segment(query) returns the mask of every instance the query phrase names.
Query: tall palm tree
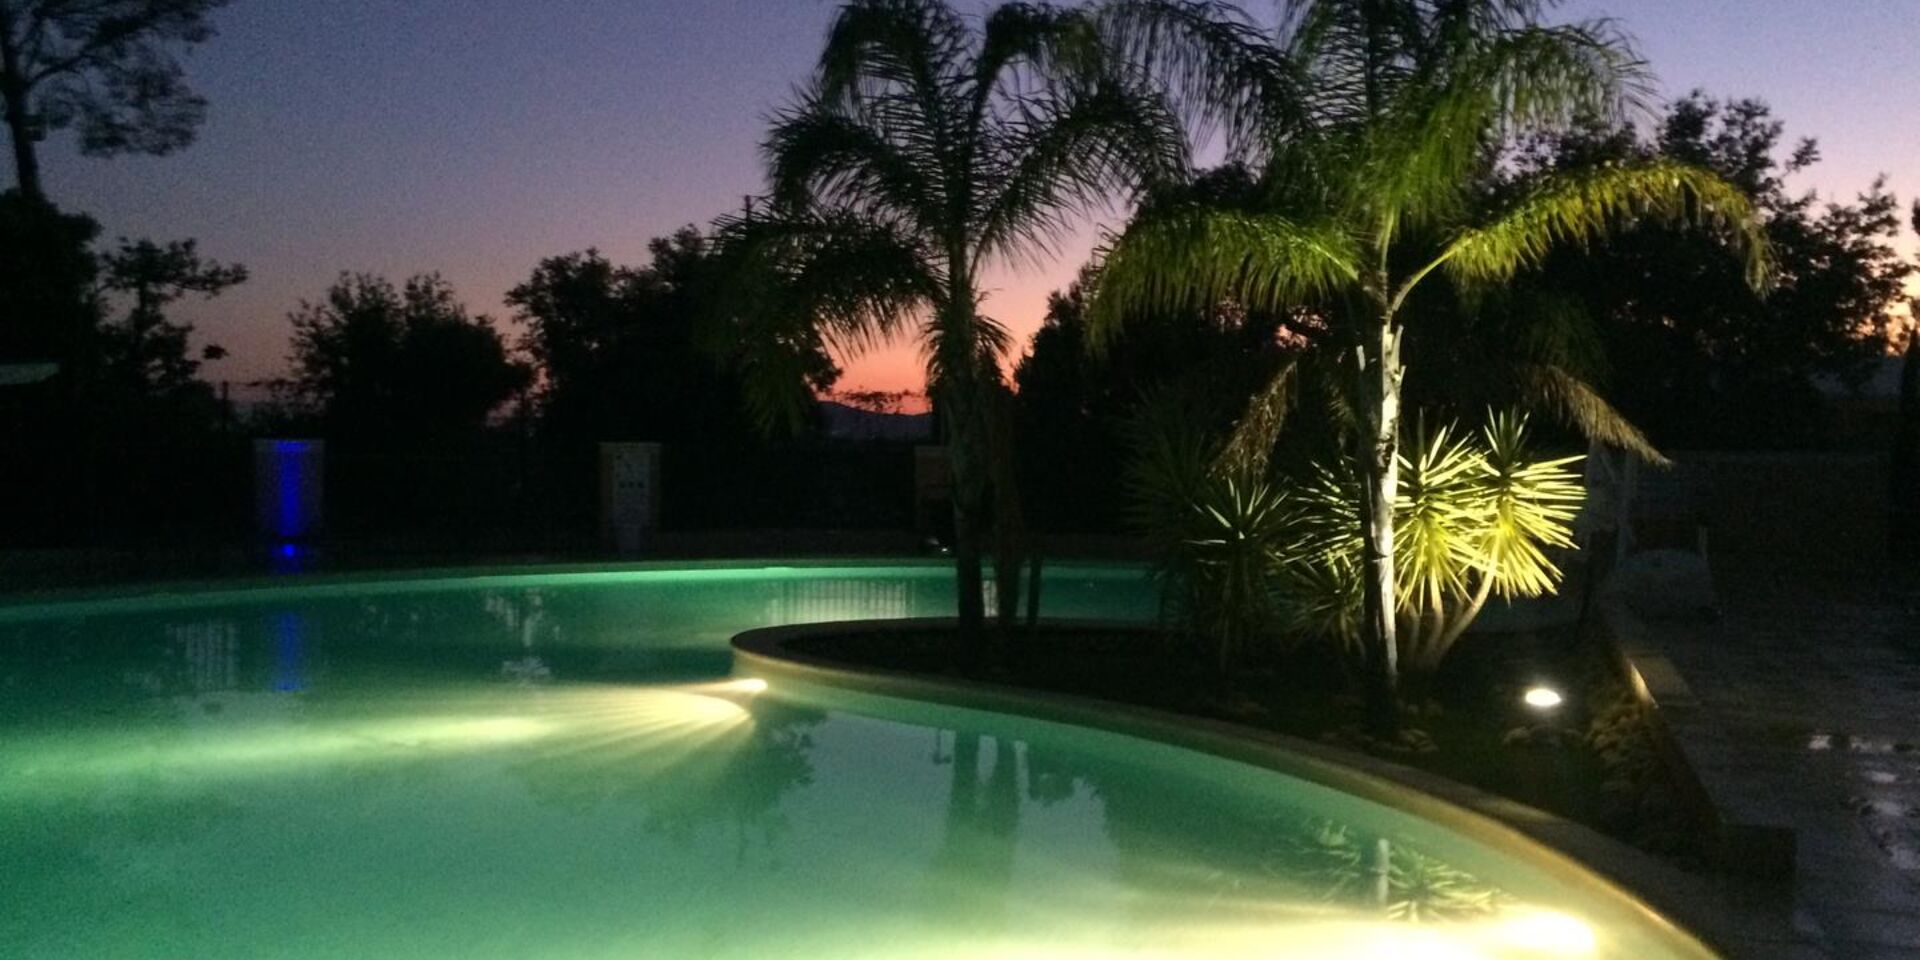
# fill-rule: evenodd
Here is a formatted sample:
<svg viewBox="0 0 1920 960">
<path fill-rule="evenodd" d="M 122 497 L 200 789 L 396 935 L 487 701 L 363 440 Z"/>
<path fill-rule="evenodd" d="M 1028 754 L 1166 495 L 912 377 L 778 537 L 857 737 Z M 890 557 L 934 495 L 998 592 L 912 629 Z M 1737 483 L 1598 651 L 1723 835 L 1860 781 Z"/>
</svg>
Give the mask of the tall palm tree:
<svg viewBox="0 0 1920 960">
<path fill-rule="evenodd" d="M 1227 155 L 1260 171 L 1254 198 L 1238 204 L 1162 203 L 1137 219 L 1111 246 L 1092 313 L 1095 332 L 1109 331 L 1132 309 L 1174 305 L 1203 307 L 1226 301 L 1267 309 L 1310 308 L 1328 325 L 1321 359 L 1339 363 L 1356 421 L 1352 449 L 1360 474 L 1370 715 L 1376 731 L 1398 725 L 1393 514 L 1399 483 L 1402 388 L 1409 366 L 1402 346 L 1413 298 L 1440 278 L 1464 293 L 1501 286 L 1561 244 L 1583 244 L 1640 219 L 1694 222 L 1723 232 L 1747 255 L 1754 283 L 1764 280 L 1766 246 L 1741 191 L 1700 168 L 1664 161 L 1555 172 L 1516 195 L 1490 204 L 1481 189 L 1501 150 L 1520 135 L 1560 128 L 1582 116 L 1621 118 L 1637 110 L 1646 75 L 1625 40 L 1605 22 L 1551 25 L 1542 20 L 1554 0 L 1288 0 L 1276 29 L 1258 26 L 1233 5 L 1205 0 L 1115 0 L 1107 10 L 1117 36 L 1168 81 L 1178 100 L 1223 133 Z M 1532 386 L 1589 435 L 1657 457 L 1643 438 L 1582 382 L 1549 366 Z M 1228 449 L 1245 458 L 1269 449 L 1297 379 L 1289 369 L 1257 398 Z"/>
<path fill-rule="evenodd" d="M 767 370 L 770 390 L 753 395 L 768 422 L 793 416 L 795 398 L 779 368 L 780 346 L 813 335 L 854 350 L 911 329 L 924 349 L 931 391 L 947 436 L 951 458 L 959 614 L 963 634 L 974 637 L 983 618 L 980 536 L 989 485 L 989 420 L 1003 385 L 998 362 L 1010 342 L 1004 327 L 979 311 L 981 273 L 992 263 L 1034 261 L 1080 213 L 1104 209 L 1114 194 L 1186 173 L 1187 155 L 1183 131 L 1157 95 L 1104 48 L 1095 18 L 1084 11 L 1027 3 L 1001 4 L 975 25 L 940 0 L 851 0 L 838 10 L 812 83 L 776 119 L 765 146 L 773 202 L 769 213 L 729 224 L 731 244 L 742 264 L 728 310 L 749 369 Z"/>
</svg>

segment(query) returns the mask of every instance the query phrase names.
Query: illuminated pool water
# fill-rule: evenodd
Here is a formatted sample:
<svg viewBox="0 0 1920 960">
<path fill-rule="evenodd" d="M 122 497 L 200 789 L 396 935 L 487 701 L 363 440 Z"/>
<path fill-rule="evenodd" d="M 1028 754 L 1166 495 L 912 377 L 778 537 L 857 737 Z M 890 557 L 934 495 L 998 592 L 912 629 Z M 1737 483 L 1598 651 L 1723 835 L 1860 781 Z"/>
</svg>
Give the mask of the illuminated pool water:
<svg viewBox="0 0 1920 960">
<path fill-rule="evenodd" d="M 1341 960 L 1691 956 L 1682 944 L 1620 904 L 1585 898 L 1551 871 L 1387 808 L 1265 770 L 1120 735 L 997 714 L 730 678 L 729 636 L 756 625 L 950 613 L 950 575 L 937 567 L 855 566 L 522 575 L 339 583 L 0 607 L 0 958 L 630 960 L 634 958 L 1337 957 Z M 1148 582 L 1124 569 L 1051 570 L 1044 603 L 1049 616 L 1146 618 L 1155 608 Z"/>
</svg>

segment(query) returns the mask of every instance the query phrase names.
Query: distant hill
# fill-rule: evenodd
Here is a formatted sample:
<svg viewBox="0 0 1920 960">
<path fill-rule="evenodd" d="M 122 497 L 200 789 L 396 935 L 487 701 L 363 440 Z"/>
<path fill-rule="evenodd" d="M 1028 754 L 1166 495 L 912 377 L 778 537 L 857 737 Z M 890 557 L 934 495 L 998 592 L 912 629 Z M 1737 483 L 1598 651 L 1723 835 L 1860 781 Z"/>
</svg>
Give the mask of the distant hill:
<svg viewBox="0 0 1920 960">
<path fill-rule="evenodd" d="M 928 441 L 932 435 L 932 418 L 930 414 L 881 413 L 857 408 L 836 401 L 826 400 L 819 403 L 825 430 L 828 436 L 836 439 L 877 440 L 904 442 Z"/>
</svg>

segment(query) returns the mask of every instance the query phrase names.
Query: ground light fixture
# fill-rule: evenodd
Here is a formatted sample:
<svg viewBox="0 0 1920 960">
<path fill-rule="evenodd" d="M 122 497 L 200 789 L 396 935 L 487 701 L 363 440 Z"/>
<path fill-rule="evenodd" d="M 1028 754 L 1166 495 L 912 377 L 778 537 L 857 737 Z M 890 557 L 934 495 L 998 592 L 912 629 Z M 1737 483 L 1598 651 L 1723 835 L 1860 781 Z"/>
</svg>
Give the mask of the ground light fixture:
<svg viewBox="0 0 1920 960">
<path fill-rule="evenodd" d="M 1553 687 L 1543 684 L 1535 684 L 1528 687 L 1523 693 L 1522 700 L 1525 705 L 1538 711 L 1550 711 L 1559 707 L 1565 699 L 1560 691 Z"/>
</svg>

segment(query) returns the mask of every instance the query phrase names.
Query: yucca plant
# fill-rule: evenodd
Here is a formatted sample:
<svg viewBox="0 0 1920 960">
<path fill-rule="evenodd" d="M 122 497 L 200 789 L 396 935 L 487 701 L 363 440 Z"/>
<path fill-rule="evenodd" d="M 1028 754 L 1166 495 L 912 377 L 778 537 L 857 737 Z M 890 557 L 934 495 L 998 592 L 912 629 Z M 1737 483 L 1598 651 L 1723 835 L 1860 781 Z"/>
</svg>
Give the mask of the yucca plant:
<svg viewBox="0 0 1920 960">
<path fill-rule="evenodd" d="M 1528 449 L 1526 415 L 1508 411 L 1493 413 L 1478 435 L 1458 435 L 1454 427 L 1413 431 L 1399 457 L 1402 480 L 1395 503 L 1397 660 L 1408 675 L 1430 676 L 1495 594 L 1505 599 L 1548 595 L 1564 577 L 1548 551 L 1574 548 L 1571 525 L 1585 496 L 1580 477 L 1571 469 L 1582 457 L 1539 458 Z M 1280 574 L 1295 629 L 1337 638 L 1356 648 L 1360 642 L 1364 542 L 1359 535 L 1355 506 L 1360 480 L 1343 463 L 1319 466 L 1300 490 L 1292 522 L 1302 548 L 1282 559 Z"/>
<path fill-rule="evenodd" d="M 1290 504 L 1281 489 L 1254 470 L 1222 469 L 1220 442 L 1206 428 L 1207 412 L 1191 390 L 1162 386 L 1146 390 L 1124 429 L 1133 453 L 1124 476 L 1132 524 L 1146 536 L 1157 560 L 1167 611 L 1209 649 L 1218 671 L 1224 678 L 1259 639 L 1280 637 L 1285 627 L 1284 609 L 1273 574 L 1296 536 Z"/>
</svg>

